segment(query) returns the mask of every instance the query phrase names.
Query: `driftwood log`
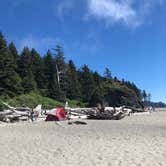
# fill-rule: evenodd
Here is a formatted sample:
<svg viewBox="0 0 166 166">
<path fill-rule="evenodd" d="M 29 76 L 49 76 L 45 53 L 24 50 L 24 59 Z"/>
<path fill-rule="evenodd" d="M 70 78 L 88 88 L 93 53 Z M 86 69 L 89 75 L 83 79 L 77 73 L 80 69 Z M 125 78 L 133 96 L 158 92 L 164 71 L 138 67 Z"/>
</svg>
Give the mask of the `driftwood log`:
<svg viewBox="0 0 166 166">
<path fill-rule="evenodd" d="M 125 110 L 124 112 L 123 110 L 120 106 L 119 109 L 116 109 L 112 107 L 107 107 L 106 109 L 90 108 L 77 108 L 73 109 L 68 108 L 67 113 L 70 120 L 70 117 L 82 118 L 93 119 L 110 120 L 118 120 L 123 118 L 127 115 Z"/>
<path fill-rule="evenodd" d="M 8 106 L 8 110 L 3 110 L 5 111 L 0 112 L 0 121 L 4 122 L 8 122 L 21 121 L 19 120 L 23 121 L 28 120 L 30 116 L 31 109 L 27 107 L 13 107 L 7 104 L 8 103 L 3 103 L 7 108 Z"/>
<path fill-rule="evenodd" d="M 132 115 L 133 112 L 143 112 L 144 110 L 140 108 L 129 107 L 125 106 L 120 106 L 122 107 L 107 107 L 101 108 L 103 107 L 87 108 L 67 108 L 67 113 L 69 117 L 69 118 L 75 116 L 73 117 L 80 118 L 86 118 L 87 116 L 87 119 L 93 119 L 110 120 L 119 120 L 125 117 L 125 116 L 129 116 Z"/>
</svg>

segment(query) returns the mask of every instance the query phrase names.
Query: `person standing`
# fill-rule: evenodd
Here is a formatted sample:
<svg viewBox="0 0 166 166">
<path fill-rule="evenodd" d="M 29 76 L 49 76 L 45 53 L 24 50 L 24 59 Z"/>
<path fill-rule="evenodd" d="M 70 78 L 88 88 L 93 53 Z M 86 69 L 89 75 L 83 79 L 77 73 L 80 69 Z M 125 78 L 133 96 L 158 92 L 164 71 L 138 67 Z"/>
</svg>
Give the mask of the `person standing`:
<svg viewBox="0 0 166 166">
<path fill-rule="evenodd" d="M 34 113 L 33 108 L 30 115 L 30 117 L 32 122 L 34 122 Z"/>
</svg>

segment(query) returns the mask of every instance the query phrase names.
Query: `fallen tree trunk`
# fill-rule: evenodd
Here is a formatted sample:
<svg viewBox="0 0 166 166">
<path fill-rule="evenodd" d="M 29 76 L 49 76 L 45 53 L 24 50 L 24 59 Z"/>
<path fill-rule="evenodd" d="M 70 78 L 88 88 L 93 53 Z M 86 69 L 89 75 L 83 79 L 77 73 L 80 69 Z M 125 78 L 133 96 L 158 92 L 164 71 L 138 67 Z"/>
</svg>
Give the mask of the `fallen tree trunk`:
<svg viewBox="0 0 166 166">
<path fill-rule="evenodd" d="M 103 110 L 99 110 L 98 108 L 83 108 L 79 109 L 81 108 L 69 109 L 68 107 L 68 117 L 72 119 L 81 117 L 81 116 L 88 119 L 92 119 L 109 120 L 118 120 L 124 118 L 126 116 L 126 112 L 124 111 L 120 108 L 116 110 L 117 109 L 113 109 L 110 107 L 112 109 L 108 109 L 108 106 L 107 108 Z"/>
</svg>

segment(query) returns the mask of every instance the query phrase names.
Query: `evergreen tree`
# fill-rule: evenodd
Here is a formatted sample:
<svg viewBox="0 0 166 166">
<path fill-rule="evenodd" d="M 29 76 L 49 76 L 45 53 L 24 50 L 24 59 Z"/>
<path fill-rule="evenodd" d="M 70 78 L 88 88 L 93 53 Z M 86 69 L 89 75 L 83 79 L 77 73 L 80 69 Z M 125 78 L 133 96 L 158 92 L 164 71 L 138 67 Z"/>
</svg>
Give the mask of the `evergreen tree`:
<svg viewBox="0 0 166 166">
<path fill-rule="evenodd" d="M 56 51 L 55 56 L 55 61 L 59 71 L 64 72 L 65 72 L 66 68 L 66 66 L 64 54 L 62 47 L 59 45 L 57 45 L 55 49 L 52 49 Z"/>
<path fill-rule="evenodd" d="M 5 40 L 3 35 L 1 31 L 0 33 L 0 49 L 2 52 L 2 49 L 6 49 L 7 45 L 6 40 Z"/>
<path fill-rule="evenodd" d="M 128 81 L 126 82 L 125 83 L 126 86 L 134 91 L 139 99 L 141 100 L 142 99 L 141 90 L 137 88 L 137 86 L 135 84 Z"/>
<path fill-rule="evenodd" d="M 151 96 L 150 92 L 147 96 L 148 101 L 150 104 L 151 98 L 152 94 Z"/>
<path fill-rule="evenodd" d="M 113 80 L 115 81 L 113 82 L 118 82 L 118 78 L 115 76 Z"/>
<path fill-rule="evenodd" d="M 67 79 L 67 98 L 72 99 L 80 99 L 81 97 L 81 91 L 80 82 L 79 84 L 77 73 L 76 68 L 72 60 L 70 60 L 68 64 L 68 69 L 66 73 Z"/>
<path fill-rule="evenodd" d="M 111 71 L 107 68 L 106 67 L 104 74 L 104 76 L 107 80 L 112 81 L 112 75 Z"/>
<path fill-rule="evenodd" d="M 100 76 L 98 72 L 94 72 L 93 75 L 94 80 L 95 84 L 96 87 L 100 85 L 104 80 L 102 76 Z"/>
<path fill-rule="evenodd" d="M 94 72 L 93 74 L 94 82 L 94 86 L 95 84 L 94 89 L 94 93 L 93 91 L 92 96 L 89 102 L 90 106 L 96 106 L 97 104 L 101 104 L 103 107 L 104 103 L 104 92 L 102 88 L 102 83 L 103 85 L 104 81 L 106 81 L 104 77 L 103 79 L 103 77 L 98 74 L 100 73 Z"/>
<path fill-rule="evenodd" d="M 34 78 L 37 84 L 37 87 L 39 90 L 44 89 L 46 88 L 44 80 L 44 66 L 42 58 L 40 56 L 35 49 L 32 49 L 30 54 L 31 60 L 31 69 L 34 76 Z"/>
<path fill-rule="evenodd" d="M 49 50 L 46 55 L 47 56 L 41 57 L 34 48 L 30 51 L 26 46 L 19 57 L 17 50 L 13 42 L 8 46 L 1 32 L 0 33 L 0 96 L 11 97 L 23 93 L 28 93 L 33 90 L 37 89 L 41 91 L 44 95 L 55 99 L 61 101 L 65 101 L 66 97 L 72 100 L 73 99 L 80 100 L 94 106 L 98 103 L 105 105 L 116 106 L 125 105 L 138 107 L 142 107 L 142 101 L 144 101 L 144 104 L 151 104 L 150 99 L 151 95 L 147 94 L 145 90 L 141 91 L 135 84 L 125 80 L 119 81 L 117 77 L 112 78 L 111 72 L 107 67 L 105 71 L 104 76 L 102 76 L 96 72 L 92 72 L 86 64 L 80 69 L 82 70 L 77 70 L 72 60 L 70 60 L 68 64 L 65 63 L 65 59 L 62 47 L 57 45 L 54 51 L 56 51 L 54 58 Z"/>
<path fill-rule="evenodd" d="M 121 82 L 122 82 L 122 85 L 125 85 L 125 79 L 123 78 Z"/>
<path fill-rule="evenodd" d="M 147 94 L 145 90 L 143 90 L 142 93 L 142 97 L 144 102 L 148 101 L 147 100 Z"/>
<path fill-rule="evenodd" d="M 49 97 L 53 98 L 57 100 L 61 100 L 62 98 L 61 93 L 62 95 L 60 87 L 57 80 L 56 67 L 55 61 L 50 51 L 48 50 L 47 54 L 44 58 L 44 70 L 46 85 L 47 89 L 47 93 L 48 97 Z"/>
<path fill-rule="evenodd" d="M 95 90 L 95 84 L 93 76 L 93 74 L 90 70 L 87 65 L 84 65 L 81 70 L 81 83 L 82 93 L 83 101 L 85 102 L 89 102 L 91 98 L 93 93 Z"/>
<path fill-rule="evenodd" d="M 12 54 L 14 61 L 14 62 L 16 66 L 16 72 L 18 68 L 18 64 L 19 56 L 17 50 L 13 42 L 11 42 L 8 47 L 11 54 Z"/>
<path fill-rule="evenodd" d="M 14 96 L 21 93 L 22 89 L 21 84 L 21 80 L 17 73 L 15 72 L 16 66 L 16 64 L 14 58 L 12 54 L 9 50 L 7 46 L 7 44 L 4 38 L 3 37 L 2 33 L 0 33 L 0 81 L 0 95 L 13 97 Z"/>
<path fill-rule="evenodd" d="M 30 51 L 28 47 L 25 47 L 22 52 L 21 55 L 18 65 L 18 71 L 20 75 L 20 76 L 22 79 L 22 85 L 24 89 L 24 92 L 27 93 L 36 89 L 36 82 L 34 78 L 34 76 L 32 70 L 32 64 Z"/>
<path fill-rule="evenodd" d="M 54 50 L 56 51 L 55 56 L 55 63 L 57 78 L 59 89 L 60 87 L 60 92 L 59 92 L 61 95 L 61 100 L 65 100 L 66 96 L 67 86 L 67 75 L 66 77 L 67 66 L 65 62 L 65 59 L 63 50 L 61 46 L 57 45 L 55 49 Z"/>
</svg>

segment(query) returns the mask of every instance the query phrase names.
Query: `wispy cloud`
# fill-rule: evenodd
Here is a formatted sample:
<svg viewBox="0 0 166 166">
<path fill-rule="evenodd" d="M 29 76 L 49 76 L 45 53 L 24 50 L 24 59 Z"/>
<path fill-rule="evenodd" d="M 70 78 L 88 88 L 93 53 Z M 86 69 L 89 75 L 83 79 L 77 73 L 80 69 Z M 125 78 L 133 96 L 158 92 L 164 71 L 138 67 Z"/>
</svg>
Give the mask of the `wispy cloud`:
<svg viewBox="0 0 166 166">
<path fill-rule="evenodd" d="M 120 23 L 130 28 L 135 28 L 140 26 L 146 22 L 146 18 L 149 16 L 151 11 L 159 5 L 163 5 L 164 1 L 165 0 L 138 0 L 140 1 L 132 0 L 85 0 L 83 4 L 83 0 L 61 0 L 60 2 L 53 5 L 54 12 L 62 19 L 65 15 L 69 13 L 69 11 L 74 10 L 76 9 L 78 4 L 85 5 L 87 10 L 85 12 L 84 10 L 84 15 L 83 17 L 89 20 L 93 18 L 100 20 L 105 21 L 106 25 L 111 25 L 116 23 Z"/>
<path fill-rule="evenodd" d="M 45 51 L 49 49 L 51 49 L 55 47 L 58 42 L 58 39 L 49 37 L 35 37 L 31 35 L 28 36 L 17 41 L 18 47 L 20 51 L 26 46 L 30 48 L 30 49 L 34 48 L 38 50 Z"/>
<path fill-rule="evenodd" d="M 134 0 L 87 0 L 88 8 L 88 16 L 96 18 L 96 19 L 105 20 L 107 24 L 120 23 L 122 23 L 127 26 L 133 28 L 137 27 L 143 24 L 146 17 L 150 12 L 153 6 L 154 7 L 157 5 L 161 5 L 163 2 L 163 0 L 155 1 L 157 0 L 140 0 L 139 2 Z"/>
<path fill-rule="evenodd" d="M 61 1 L 60 2 L 53 5 L 53 9 L 54 13 L 60 17 L 61 18 L 63 18 L 64 14 L 71 10 L 75 5 L 74 6 L 75 2 L 74 4 L 75 0 L 63 0 Z"/>
<path fill-rule="evenodd" d="M 88 3 L 89 11 L 89 15 L 95 17 L 99 18 L 100 19 L 105 19 L 105 20 L 110 23 L 123 21 L 126 25 L 132 25 L 136 26 L 140 23 L 137 20 L 137 14 L 135 10 L 131 7 L 131 2 L 129 1 L 125 1 L 121 2 L 113 0 L 89 0 Z"/>
</svg>

